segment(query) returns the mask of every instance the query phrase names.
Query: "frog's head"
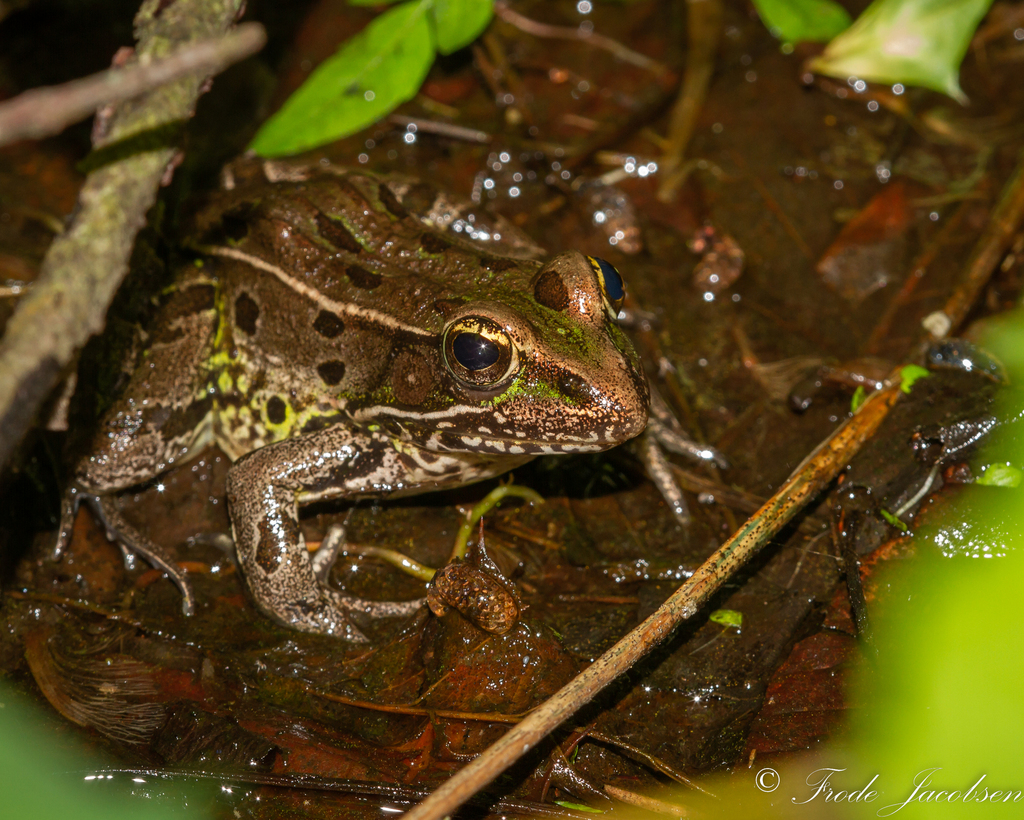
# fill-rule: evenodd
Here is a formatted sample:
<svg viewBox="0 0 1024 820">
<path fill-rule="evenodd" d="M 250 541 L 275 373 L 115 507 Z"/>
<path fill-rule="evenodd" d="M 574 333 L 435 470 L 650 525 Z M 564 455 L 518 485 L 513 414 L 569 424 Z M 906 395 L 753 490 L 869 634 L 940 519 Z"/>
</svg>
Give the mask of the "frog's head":
<svg viewBox="0 0 1024 820">
<path fill-rule="evenodd" d="M 526 290 L 501 289 L 496 298 L 466 302 L 447 321 L 441 337 L 443 363 L 460 406 L 475 409 L 455 417 L 442 437 L 462 449 L 528 454 L 599 451 L 623 442 L 643 432 L 647 422 L 650 394 L 638 357 L 616 320 L 624 295 L 622 278 L 611 264 L 574 251 L 556 256 L 532 277 Z"/>
</svg>

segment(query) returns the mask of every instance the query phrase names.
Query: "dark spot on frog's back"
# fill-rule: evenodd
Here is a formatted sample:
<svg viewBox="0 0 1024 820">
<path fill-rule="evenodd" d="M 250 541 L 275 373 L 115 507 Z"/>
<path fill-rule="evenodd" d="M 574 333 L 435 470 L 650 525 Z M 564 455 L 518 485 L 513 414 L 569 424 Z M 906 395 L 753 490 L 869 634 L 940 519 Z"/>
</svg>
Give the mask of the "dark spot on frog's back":
<svg viewBox="0 0 1024 820">
<path fill-rule="evenodd" d="M 314 330 L 322 336 L 326 338 L 335 338 L 344 332 L 345 326 L 342 320 L 337 314 L 321 309 L 313 325 Z"/>
<path fill-rule="evenodd" d="M 378 195 L 381 202 L 388 211 L 398 219 L 402 219 L 408 216 L 408 212 L 391 189 L 386 183 L 381 182 L 378 187 Z"/>
<path fill-rule="evenodd" d="M 277 396 L 273 396 L 267 401 L 266 408 L 266 415 L 269 422 L 274 425 L 279 425 L 283 423 L 287 416 L 287 406 L 283 399 Z"/>
<path fill-rule="evenodd" d="M 333 219 L 318 210 L 314 218 L 321 237 L 337 249 L 347 251 L 353 254 L 358 254 L 363 250 L 362 246 L 341 221 Z"/>
<path fill-rule="evenodd" d="M 381 275 L 356 265 L 348 265 L 345 270 L 347 276 L 353 285 L 364 290 L 371 290 L 379 286 L 382 281 Z"/>
<path fill-rule="evenodd" d="M 446 318 L 461 308 L 467 300 L 463 298 L 451 298 L 434 301 L 434 309 L 444 317 Z"/>
<path fill-rule="evenodd" d="M 536 281 L 534 287 L 534 296 L 538 303 L 557 311 L 564 311 L 569 306 L 569 295 L 568 290 L 562 278 L 557 272 L 551 270 L 542 274 Z"/>
<path fill-rule="evenodd" d="M 437 234 L 429 232 L 425 232 L 420 239 L 420 245 L 427 254 L 441 254 L 447 251 L 451 246 L 450 242 Z"/>
<path fill-rule="evenodd" d="M 336 360 L 332 360 L 324 362 L 317 366 L 318 373 L 325 384 L 332 386 L 339 384 L 345 376 L 345 366 L 344 362 Z"/>
<path fill-rule="evenodd" d="M 259 308 L 255 301 L 246 293 L 242 292 L 237 298 L 235 302 L 235 325 L 246 334 L 250 336 L 254 335 L 256 331 L 256 324 L 259 317 Z"/>
</svg>

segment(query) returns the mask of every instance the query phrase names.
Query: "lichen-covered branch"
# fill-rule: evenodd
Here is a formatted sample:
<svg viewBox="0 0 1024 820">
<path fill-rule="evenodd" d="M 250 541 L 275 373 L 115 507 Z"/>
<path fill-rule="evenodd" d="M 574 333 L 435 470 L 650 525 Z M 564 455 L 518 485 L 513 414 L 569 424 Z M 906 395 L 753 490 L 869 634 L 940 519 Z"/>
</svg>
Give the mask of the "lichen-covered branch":
<svg viewBox="0 0 1024 820">
<path fill-rule="evenodd" d="M 126 101 L 156 87 L 189 75 L 205 75 L 218 73 L 228 66 L 258 51 L 266 41 L 265 29 L 259 23 L 246 23 L 222 37 L 205 40 L 180 48 L 165 58 L 113 68 L 56 86 L 31 89 L 0 104 L 0 146 L 22 139 L 36 139 L 57 134 L 69 125 L 89 117 L 102 106 Z"/>
<path fill-rule="evenodd" d="M 5 464 L 73 356 L 86 340 L 103 328 L 107 309 L 127 270 L 134 240 L 176 153 L 175 127 L 189 119 L 208 76 L 201 73 L 176 80 L 101 113 L 94 135 L 94 160 L 106 162 L 89 174 L 79 194 L 78 208 L 70 227 L 54 241 L 44 260 L 38 281 L 11 318 L 0 346 L 0 466 Z M 144 0 L 135 20 L 136 50 L 127 64 L 164 58 L 184 46 L 223 35 L 233 27 L 243 0 Z"/>
</svg>

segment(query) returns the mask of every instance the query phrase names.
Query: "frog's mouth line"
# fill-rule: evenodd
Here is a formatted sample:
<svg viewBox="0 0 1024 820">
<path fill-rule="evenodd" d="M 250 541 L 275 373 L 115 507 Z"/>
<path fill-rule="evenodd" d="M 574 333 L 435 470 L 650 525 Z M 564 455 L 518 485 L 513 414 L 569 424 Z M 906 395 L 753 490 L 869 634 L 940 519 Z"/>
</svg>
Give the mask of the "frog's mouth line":
<svg viewBox="0 0 1024 820">
<path fill-rule="evenodd" d="M 543 455 L 598 452 L 624 442 L 629 436 L 618 435 L 615 424 L 604 425 L 604 436 L 593 429 L 585 439 L 564 434 L 545 438 L 531 437 L 529 431 L 515 428 L 493 429 L 512 422 L 506 416 L 489 407 L 473 408 L 462 407 L 423 413 L 418 413 L 385 406 L 364 409 L 355 415 L 355 421 L 370 424 L 385 417 L 396 422 L 402 433 L 402 438 L 416 443 L 428 450 L 440 452 L 482 452 L 511 456 Z M 412 422 L 426 432 L 418 436 L 404 422 Z M 486 420 L 491 426 L 478 422 Z"/>
</svg>

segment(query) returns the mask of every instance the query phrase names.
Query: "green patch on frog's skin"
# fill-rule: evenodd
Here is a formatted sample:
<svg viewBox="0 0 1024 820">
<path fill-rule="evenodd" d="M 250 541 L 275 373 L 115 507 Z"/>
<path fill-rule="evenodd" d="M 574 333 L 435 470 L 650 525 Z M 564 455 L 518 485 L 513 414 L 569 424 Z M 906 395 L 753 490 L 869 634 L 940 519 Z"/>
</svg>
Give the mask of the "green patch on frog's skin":
<svg viewBox="0 0 1024 820">
<path fill-rule="evenodd" d="M 568 406 L 574 406 L 575 402 L 560 393 L 555 386 L 543 381 L 526 379 L 520 373 L 507 388 L 497 395 L 482 401 L 481 405 L 491 407 L 498 407 L 507 402 L 521 398 L 536 400 L 564 401 Z"/>
</svg>

